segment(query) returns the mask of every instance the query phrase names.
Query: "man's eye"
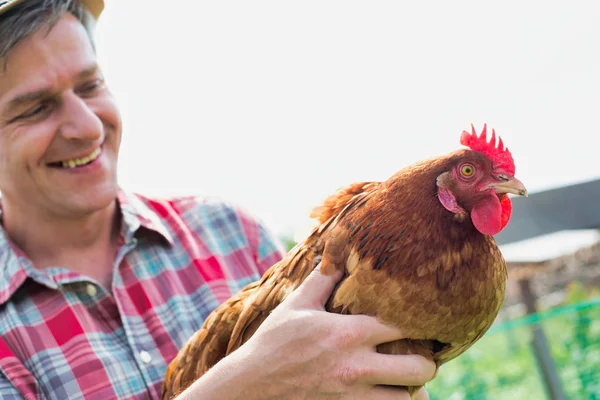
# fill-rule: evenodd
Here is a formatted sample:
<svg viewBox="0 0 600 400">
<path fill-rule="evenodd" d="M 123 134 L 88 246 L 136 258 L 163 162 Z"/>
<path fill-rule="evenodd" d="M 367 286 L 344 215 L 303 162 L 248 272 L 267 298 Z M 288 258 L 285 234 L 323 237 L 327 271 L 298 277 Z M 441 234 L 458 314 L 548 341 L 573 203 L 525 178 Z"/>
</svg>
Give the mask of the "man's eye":
<svg viewBox="0 0 600 400">
<path fill-rule="evenodd" d="M 20 120 L 29 119 L 41 116 L 43 115 L 50 110 L 51 106 L 51 104 L 47 102 L 43 102 L 30 109 L 24 113 L 15 118 L 15 120 Z"/>
<path fill-rule="evenodd" d="M 78 91 L 81 95 L 91 95 L 95 94 L 98 90 L 102 88 L 104 84 L 104 81 L 100 79 L 95 80 L 87 83 L 81 86 Z"/>
</svg>

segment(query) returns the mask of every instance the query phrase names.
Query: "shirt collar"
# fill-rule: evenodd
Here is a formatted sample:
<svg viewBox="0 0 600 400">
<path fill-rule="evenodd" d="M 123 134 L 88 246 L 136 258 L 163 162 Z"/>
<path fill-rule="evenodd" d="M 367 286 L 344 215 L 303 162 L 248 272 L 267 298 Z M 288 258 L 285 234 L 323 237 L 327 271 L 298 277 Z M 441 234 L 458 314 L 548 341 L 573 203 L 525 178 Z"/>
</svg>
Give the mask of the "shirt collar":
<svg viewBox="0 0 600 400">
<path fill-rule="evenodd" d="M 15 293 L 28 277 L 33 279 L 42 284 L 55 289 L 59 286 L 45 271 L 35 268 L 25 254 L 12 244 L 2 226 L 0 224 L 0 305 L 6 302 Z M 125 243 L 130 243 L 136 234 L 141 234 L 144 230 L 157 233 L 171 245 L 174 243 L 172 235 L 156 212 L 150 208 L 144 198 L 136 194 L 119 189 L 117 199 L 122 218 L 122 238 Z M 2 208 L 0 203 L 0 219 L 2 214 Z"/>
<path fill-rule="evenodd" d="M 126 243 L 130 242 L 139 229 L 141 228 L 158 233 L 172 246 L 174 242 L 173 237 L 156 211 L 152 210 L 148 205 L 149 200 L 139 195 L 119 190 L 118 197 L 118 202 L 122 216 L 122 234 Z"/>
</svg>

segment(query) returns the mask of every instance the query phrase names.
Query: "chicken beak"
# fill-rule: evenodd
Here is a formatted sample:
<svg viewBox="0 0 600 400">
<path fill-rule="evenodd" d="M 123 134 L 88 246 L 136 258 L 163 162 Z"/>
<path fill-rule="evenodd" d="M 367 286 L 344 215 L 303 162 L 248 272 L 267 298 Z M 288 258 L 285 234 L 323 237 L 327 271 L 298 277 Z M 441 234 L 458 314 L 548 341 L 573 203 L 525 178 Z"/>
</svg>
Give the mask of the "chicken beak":
<svg viewBox="0 0 600 400">
<path fill-rule="evenodd" d="M 509 180 L 491 184 L 487 188 L 493 189 L 498 194 L 509 193 L 521 196 L 528 197 L 528 192 L 526 188 L 522 182 L 516 178 L 512 176 Z"/>
</svg>

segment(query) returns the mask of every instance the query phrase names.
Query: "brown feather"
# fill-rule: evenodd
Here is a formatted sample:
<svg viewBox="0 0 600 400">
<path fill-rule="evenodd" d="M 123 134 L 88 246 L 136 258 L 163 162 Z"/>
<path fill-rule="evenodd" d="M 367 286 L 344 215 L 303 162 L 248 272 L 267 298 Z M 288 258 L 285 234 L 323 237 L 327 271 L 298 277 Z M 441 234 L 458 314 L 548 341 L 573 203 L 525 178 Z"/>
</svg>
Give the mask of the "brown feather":
<svg viewBox="0 0 600 400">
<path fill-rule="evenodd" d="M 424 161 L 402 170 L 385 182 L 361 182 L 344 188 L 328 198 L 310 214 L 320 222 L 307 239 L 288 253 L 285 258 L 268 270 L 259 282 L 250 285 L 215 310 L 169 365 L 163 389 L 163 398 L 169 398 L 187 387 L 221 359 L 247 341 L 273 309 L 304 280 L 321 260 L 323 273 L 329 274 L 342 269 L 346 276 L 340 281 L 326 305 L 327 311 L 350 314 L 364 314 L 376 316 L 381 322 L 402 328 L 410 339 L 379 345 L 378 352 L 393 354 L 419 354 L 434 360 L 438 366 L 460 355 L 485 333 L 495 319 L 503 300 L 507 275 L 505 262 L 492 237 L 481 235 L 473 226 L 469 218 L 457 218 L 441 206 L 436 195 L 436 178 L 450 168 L 464 152 L 458 152 L 445 157 Z M 418 388 L 410 387 L 411 394 Z"/>
</svg>

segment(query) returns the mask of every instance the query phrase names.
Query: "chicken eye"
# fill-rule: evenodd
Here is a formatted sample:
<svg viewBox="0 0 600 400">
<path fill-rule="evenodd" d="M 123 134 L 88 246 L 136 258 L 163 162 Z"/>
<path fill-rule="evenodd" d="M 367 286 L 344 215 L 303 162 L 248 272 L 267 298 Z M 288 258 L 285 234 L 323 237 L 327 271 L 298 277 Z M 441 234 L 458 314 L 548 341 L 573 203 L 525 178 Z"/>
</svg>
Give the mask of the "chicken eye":
<svg viewBox="0 0 600 400">
<path fill-rule="evenodd" d="M 473 165 L 469 164 L 464 164 L 463 166 L 462 164 L 460 171 L 463 176 L 467 177 L 471 177 L 474 173 L 475 172 L 475 168 Z"/>
</svg>

